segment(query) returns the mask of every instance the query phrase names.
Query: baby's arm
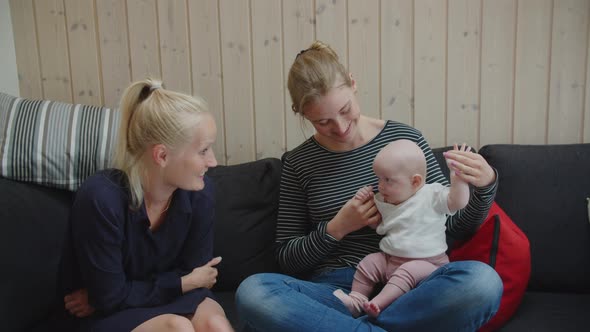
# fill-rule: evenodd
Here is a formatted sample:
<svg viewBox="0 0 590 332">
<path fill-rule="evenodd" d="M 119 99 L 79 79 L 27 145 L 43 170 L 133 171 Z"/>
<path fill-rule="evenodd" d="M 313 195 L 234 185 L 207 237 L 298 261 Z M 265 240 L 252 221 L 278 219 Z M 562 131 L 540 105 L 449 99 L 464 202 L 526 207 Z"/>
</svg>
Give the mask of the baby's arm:
<svg viewBox="0 0 590 332">
<path fill-rule="evenodd" d="M 468 203 L 470 194 L 469 190 L 469 186 L 467 182 L 463 180 L 457 175 L 459 171 L 457 168 L 453 167 L 453 163 L 447 161 L 450 171 L 450 190 L 447 201 L 448 207 L 451 213 L 453 213 L 465 207 Z M 469 148 L 464 142 L 460 148 L 454 143 L 454 150 L 465 151 L 470 151 L 470 146 Z"/>
</svg>

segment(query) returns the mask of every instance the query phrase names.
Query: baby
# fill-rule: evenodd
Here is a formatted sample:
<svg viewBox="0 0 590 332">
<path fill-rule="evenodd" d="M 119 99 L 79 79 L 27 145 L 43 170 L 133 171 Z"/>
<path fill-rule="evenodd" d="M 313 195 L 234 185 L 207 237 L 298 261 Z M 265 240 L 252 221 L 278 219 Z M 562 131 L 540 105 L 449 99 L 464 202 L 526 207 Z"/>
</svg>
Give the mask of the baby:
<svg viewBox="0 0 590 332">
<path fill-rule="evenodd" d="M 376 156 L 372 167 L 378 179 L 378 193 L 374 196 L 375 203 L 382 217 L 382 221 L 376 228 L 377 233 L 384 236 L 380 242 L 381 251 L 366 256 L 358 265 L 350 294 L 346 294 L 338 288 L 334 293 L 344 304 L 355 318 L 364 312 L 371 317 L 377 317 L 381 311 L 414 287 L 439 267 L 449 262 L 446 252 L 445 224 L 447 216 L 466 206 L 469 199 L 469 185 L 459 178 L 451 164 L 451 184 L 450 188 L 437 183 L 425 184 L 426 174 L 426 160 L 422 151 L 414 142 L 407 140 L 398 140 L 388 144 Z M 355 199 L 367 200 L 373 193 L 371 185 L 358 190 Z M 369 301 L 369 297 L 377 283 L 385 283 L 381 292 Z M 454 150 L 469 151 L 464 143 L 460 148 L 455 144 Z"/>
</svg>

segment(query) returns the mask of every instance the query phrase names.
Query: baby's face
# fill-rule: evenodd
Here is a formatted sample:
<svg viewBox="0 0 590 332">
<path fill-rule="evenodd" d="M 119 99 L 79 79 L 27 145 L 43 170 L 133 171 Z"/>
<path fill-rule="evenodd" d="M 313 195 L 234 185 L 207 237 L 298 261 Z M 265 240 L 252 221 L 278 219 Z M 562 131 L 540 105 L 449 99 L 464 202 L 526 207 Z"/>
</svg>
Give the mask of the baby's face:
<svg viewBox="0 0 590 332">
<path fill-rule="evenodd" d="M 396 172 L 389 167 L 382 167 L 380 163 L 376 163 L 373 168 L 375 173 L 378 178 L 378 189 L 385 202 L 397 205 L 401 204 L 409 198 L 415 193 L 415 189 L 412 185 L 412 175 Z"/>
</svg>

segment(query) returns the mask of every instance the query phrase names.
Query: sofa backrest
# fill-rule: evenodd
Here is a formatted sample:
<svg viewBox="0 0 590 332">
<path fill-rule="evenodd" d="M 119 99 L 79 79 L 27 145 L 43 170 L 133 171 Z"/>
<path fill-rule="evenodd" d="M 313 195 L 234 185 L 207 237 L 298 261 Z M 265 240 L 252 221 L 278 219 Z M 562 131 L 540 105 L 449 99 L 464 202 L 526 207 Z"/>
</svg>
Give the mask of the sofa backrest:
<svg viewBox="0 0 590 332">
<path fill-rule="evenodd" d="M 279 268 L 274 255 L 275 243 L 275 233 L 278 205 L 279 188 L 282 165 L 280 160 L 276 158 L 267 158 L 257 161 L 229 166 L 218 166 L 209 170 L 207 175 L 212 178 L 216 189 L 214 255 L 222 256 L 223 260 L 218 266 L 219 276 L 214 290 L 235 290 L 241 281 L 250 275 L 262 272 L 278 272 Z"/>
<path fill-rule="evenodd" d="M 583 292 L 590 293 L 590 226 L 587 209 L 587 197 L 590 197 L 590 144 L 572 144 L 570 145 L 490 145 L 482 147 L 479 152 L 490 164 L 498 170 L 499 178 L 499 185 L 496 199 L 498 203 L 529 238 L 531 251 L 532 271 L 528 289 L 536 291 Z"/>
</svg>

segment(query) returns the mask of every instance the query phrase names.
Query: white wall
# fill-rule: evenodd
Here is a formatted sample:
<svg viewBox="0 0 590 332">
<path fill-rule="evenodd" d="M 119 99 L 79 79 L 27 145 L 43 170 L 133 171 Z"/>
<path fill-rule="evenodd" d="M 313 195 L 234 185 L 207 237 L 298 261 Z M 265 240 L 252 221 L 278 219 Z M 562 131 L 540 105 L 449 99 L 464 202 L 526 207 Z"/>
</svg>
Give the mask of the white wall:
<svg viewBox="0 0 590 332">
<path fill-rule="evenodd" d="M 12 95 L 19 96 L 19 91 L 17 69 L 11 17 L 9 4 L 9 0 L 0 0 L 0 74 L 0 92 L 8 93 Z"/>
</svg>

